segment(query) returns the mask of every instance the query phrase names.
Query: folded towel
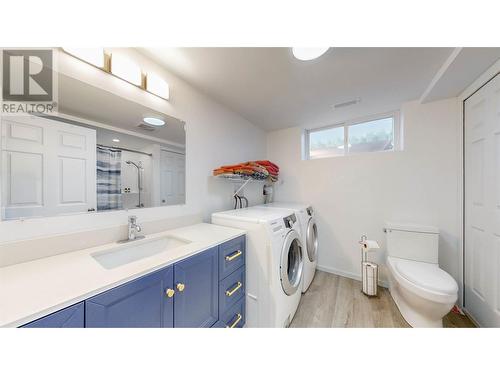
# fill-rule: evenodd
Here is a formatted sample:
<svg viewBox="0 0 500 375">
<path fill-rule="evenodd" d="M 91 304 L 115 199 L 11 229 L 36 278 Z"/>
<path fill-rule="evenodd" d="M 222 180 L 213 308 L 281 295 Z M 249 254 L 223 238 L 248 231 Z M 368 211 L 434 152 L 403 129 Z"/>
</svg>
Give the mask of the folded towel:
<svg viewBox="0 0 500 375">
<path fill-rule="evenodd" d="M 271 162 L 268 160 L 258 160 L 253 162 L 266 167 L 271 167 L 279 171 L 279 167 L 275 164 Z"/>
<path fill-rule="evenodd" d="M 224 165 L 220 167 L 213 170 L 213 175 L 215 176 L 228 175 L 226 176 L 234 175 L 238 175 L 247 177 L 251 177 L 255 179 L 263 180 L 268 179 L 272 181 L 277 181 L 279 173 L 279 167 L 275 164 L 267 160 L 262 160 L 258 161 L 251 161 L 243 163 L 231 165 Z"/>
</svg>

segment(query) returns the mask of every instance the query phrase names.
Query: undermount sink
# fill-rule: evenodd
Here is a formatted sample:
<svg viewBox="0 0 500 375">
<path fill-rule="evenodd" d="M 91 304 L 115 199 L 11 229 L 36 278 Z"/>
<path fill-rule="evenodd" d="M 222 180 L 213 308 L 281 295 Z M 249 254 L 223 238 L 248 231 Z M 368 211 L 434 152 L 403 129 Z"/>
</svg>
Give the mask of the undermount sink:
<svg viewBox="0 0 500 375">
<path fill-rule="evenodd" d="M 116 245 L 113 248 L 93 253 L 91 255 L 100 265 L 106 269 L 111 269 L 142 259 L 156 255 L 163 252 L 171 250 L 190 243 L 191 241 L 168 236 L 164 237 L 151 239 L 147 238 L 123 244 Z"/>
</svg>

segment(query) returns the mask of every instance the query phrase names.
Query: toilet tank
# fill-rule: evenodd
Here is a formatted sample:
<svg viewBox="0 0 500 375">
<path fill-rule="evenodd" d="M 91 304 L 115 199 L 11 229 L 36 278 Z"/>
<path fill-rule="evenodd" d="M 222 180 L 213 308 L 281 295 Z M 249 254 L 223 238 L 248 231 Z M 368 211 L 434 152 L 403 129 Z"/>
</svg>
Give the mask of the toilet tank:
<svg viewBox="0 0 500 375">
<path fill-rule="evenodd" d="M 431 263 L 438 263 L 438 253 L 439 229 L 435 227 L 408 224 L 386 223 L 385 227 L 387 243 L 387 254 L 389 256 Z"/>
</svg>

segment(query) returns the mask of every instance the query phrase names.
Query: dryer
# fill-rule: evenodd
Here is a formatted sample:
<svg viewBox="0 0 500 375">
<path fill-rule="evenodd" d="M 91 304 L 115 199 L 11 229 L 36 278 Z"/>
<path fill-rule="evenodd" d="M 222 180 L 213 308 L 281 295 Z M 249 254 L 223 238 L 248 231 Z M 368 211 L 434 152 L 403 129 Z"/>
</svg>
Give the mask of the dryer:
<svg viewBox="0 0 500 375">
<path fill-rule="evenodd" d="M 318 250 L 318 236 L 316 220 L 315 220 L 313 208 L 309 205 L 297 203 L 276 202 L 256 206 L 257 207 L 272 209 L 289 209 L 296 213 L 301 228 L 300 232 L 304 249 L 304 264 L 303 285 L 302 292 L 305 293 L 309 287 L 314 277 L 317 264 Z"/>
<path fill-rule="evenodd" d="M 293 319 L 301 297 L 304 260 L 297 216 L 291 210 L 272 210 L 255 207 L 227 211 L 212 214 L 212 224 L 239 228 L 247 230 L 246 265 L 246 327 L 287 327 Z"/>
</svg>

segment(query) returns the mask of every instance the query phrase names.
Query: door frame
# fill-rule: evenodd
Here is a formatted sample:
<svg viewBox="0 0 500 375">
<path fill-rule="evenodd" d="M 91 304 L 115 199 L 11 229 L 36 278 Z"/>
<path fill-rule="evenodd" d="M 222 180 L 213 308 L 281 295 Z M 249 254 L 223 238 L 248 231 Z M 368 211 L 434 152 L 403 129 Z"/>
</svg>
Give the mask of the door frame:
<svg viewBox="0 0 500 375">
<path fill-rule="evenodd" d="M 459 167 L 461 183 L 459 183 L 459 204 L 462 208 L 459 212 L 459 221 L 460 225 L 459 232 L 459 269 L 461 273 L 461 279 L 459 283 L 461 290 L 459 294 L 459 304 L 470 318 L 470 316 L 467 312 L 465 294 L 466 271 L 465 254 L 466 248 L 465 244 L 466 236 L 466 217 L 465 188 L 466 184 L 465 165 L 466 161 L 465 156 L 466 141 L 465 136 L 465 104 L 468 99 L 500 74 L 500 60 L 499 60 L 487 70 L 459 95 L 459 100 L 462 104 L 460 114 L 461 118 L 459 122 L 461 129 L 459 132 L 459 144 L 461 143 L 459 160 L 460 164 Z"/>
</svg>

